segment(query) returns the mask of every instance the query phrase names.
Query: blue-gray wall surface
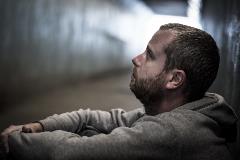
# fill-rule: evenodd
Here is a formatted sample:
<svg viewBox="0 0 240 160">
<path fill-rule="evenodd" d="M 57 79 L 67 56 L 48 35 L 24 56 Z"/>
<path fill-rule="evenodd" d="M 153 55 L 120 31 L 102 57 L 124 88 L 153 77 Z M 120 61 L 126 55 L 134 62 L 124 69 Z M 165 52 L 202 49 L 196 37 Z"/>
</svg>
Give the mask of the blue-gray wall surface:
<svg viewBox="0 0 240 160">
<path fill-rule="evenodd" d="M 108 28 L 111 27 L 111 20 L 115 19 L 117 15 L 121 14 L 122 8 L 118 6 L 110 0 L 52 0 L 23 0 L 19 1 L 11 0 L 0 0 L 0 86 L 1 108 L 7 103 L 17 102 L 25 97 L 65 83 L 70 83 L 94 74 L 126 67 L 126 56 L 124 51 L 125 44 L 122 40 L 108 32 Z"/>
<path fill-rule="evenodd" d="M 220 67 L 217 79 L 211 89 L 213 91 L 219 93 L 224 96 L 228 103 L 232 105 L 232 107 L 236 110 L 238 115 L 240 115 L 240 9 L 239 11 L 240 5 L 240 0 L 217 0 L 219 1 L 211 0 L 203 0 L 202 13 L 203 28 L 214 36 L 220 49 L 221 59 Z M 236 144 L 237 148 L 236 152 L 236 158 L 240 158 L 240 124 L 238 121 L 238 139 Z"/>
</svg>

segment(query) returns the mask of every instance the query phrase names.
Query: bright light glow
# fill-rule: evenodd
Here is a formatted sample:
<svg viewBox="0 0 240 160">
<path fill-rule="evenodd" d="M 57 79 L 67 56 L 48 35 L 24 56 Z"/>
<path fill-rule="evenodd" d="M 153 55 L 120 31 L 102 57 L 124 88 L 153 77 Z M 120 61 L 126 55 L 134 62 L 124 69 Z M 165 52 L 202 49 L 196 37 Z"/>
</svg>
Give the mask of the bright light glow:
<svg viewBox="0 0 240 160">
<path fill-rule="evenodd" d="M 161 25 L 169 23 L 179 23 L 187 25 L 201 29 L 200 18 L 200 12 L 201 0 L 188 0 L 189 6 L 187 12 L 187 17 L 179 16 L 174 16 L 154 14 L 150 8 L 140 1 L 134 1 L 131 5 L 132 10 L 130 12 L 126 12 L 118 15 L 112 22 L 107 29 L 108 32 L 113 35 L 125 42 L 126 46 L 125 50 L 128 60 L 133 57 L 144 51 L 146 47 L 148 42 L 151 38 L 154 33 L 158 30 Z"/>
<path fill-rule="evenodd" d="M 124 35 L 123 39 L 129 44 L 128 47 L 129 56 L 132 57 L 144 51 L 148 42 L 151 38 L 154 33 L 158 30 L 161 25 L 169 23 L 179 23 L 202 29 L 202 27 L 200 23 L 200 14 L 201 0 L 189 0 L 188 2 L 189 6 L 187 12 L 187 17 L 180 16 L 176 16 L 162 15 L 155 14 L 148 10 L 150 9 L 143 5 L 137 9 L 140 9 L 142 7 L 143 10 L 138 12 L 134 19 L 130 19 L 134 21 L 135 25 L 130 25 L 133 27 L 129 28 L 129 25 L 126 24 L 126 22 L 124 26 L 128 26 Z M 124 17 L 122 22 L 127 19 L 129 20 L 127 17 Z M 124 29 L 123 31 L 122 33 L 124 33 Z M 123 29 L 126 27 L 121 28 Z M 147 12 L 142 12 L 145 11 Z"/>
<path fill-rule="evenodd" d="M 194 22 L 194 24 L 195 22 L 194 27 L 201 29 L 202 29 L 202 27 L 200 23 L 201 16 L 200 16 L 201 0 L 188 0 L 188 5 L 187 16 L 189 20 Z"/>
<path fill-rule="evenodd" d="M 149 20 L 147 24 L 146 23 L 147 31 L 145 37 L 148 39 L 150 39 L 153 34 L 158 30 L 161 25 L 169 23 L 179 23 L 187 25 L 198 28 L 202 28 L 201 27 L 198 21 L 194 21 L 194 20 L 188 17 L 176 16 L 157 15 L 153 15 Z"/>
<path fill-rule="evenodd" d="M 201 29 L 201 26 L 199 22 L 192 19 L 193 18 L 178 16 L 156 15 L 156 14 L 154 15 L 152 15 L 147 18 L 145 18 L 144 23 L 140 24 L 138 28 L 135 28 L 131 31 L 128 30 L 127 34 L 126 39 L 123 39 L 130 45 L 129 48 L 128 48 L 131 54 L 129 56 L 133 57 L 140 53 L 144 51 L 148 42 L 151 38 L 154 33 L 158 30 L 161 25 L 169 23 L 179 23 L 187 25 Z M 130 36 L 131 34 L 131 38 Z"/>
</svg>

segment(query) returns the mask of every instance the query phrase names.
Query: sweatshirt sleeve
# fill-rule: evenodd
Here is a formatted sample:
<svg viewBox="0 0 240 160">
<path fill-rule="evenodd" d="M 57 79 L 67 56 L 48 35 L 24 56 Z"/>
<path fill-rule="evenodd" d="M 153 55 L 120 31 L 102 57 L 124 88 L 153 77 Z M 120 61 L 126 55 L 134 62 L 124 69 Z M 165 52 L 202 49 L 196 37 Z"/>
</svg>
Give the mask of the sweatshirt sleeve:
<svg viewBox="0 0 240 160">
<path fill-rule="evenodd" d="M 125 112 L 124 110 L 120 109 L 114 109 L 109 112 L 97 110 L 94 111 L 89 109 L 85 110 L 81 109 L 77 111 L 69 112 L 58 115 L 56 114 L 45 119 L 39 121 L 42 125 L 44 129 L 44 131 L 48 131 L 61 130 L 74 133 L 79 133 L 85 129 L 89 129 L 87 128 L 93 129 L 100 133 L 107 133 L 111 132 L 114 128 L 124 126 L 129 126 L 134 122 L 140 117 L 143 115 L 143 110 L 144 109 L 140 108 L 129 112 Z"/>
<path fill-rule="evenodd" d="M 176 142 L 176 135 L 172 127 L 164 122 L 158 123 L 152 121 L 150 122 L 142 122 L 131 128 L 125 127 L 120 127 L 115 129 L 109 134 L 101 134 L 90 137 L 83 136 L 82 137 L 76 134 L 58 130 L 51 132 L 34 133 L 30 134 L 18 132 L 11 134 L 9 138 L 10 153 L 14 159 L 15 158 L 29 160 L 44 160 L 48 159 L 55 160 L 74 160 L 79 159 L 90 160 L 98 160 L 119 159 L 123 160 L 132 159 L 178 159 L 180 153 L 175 147 L 179 145 Z"/>
</svg>

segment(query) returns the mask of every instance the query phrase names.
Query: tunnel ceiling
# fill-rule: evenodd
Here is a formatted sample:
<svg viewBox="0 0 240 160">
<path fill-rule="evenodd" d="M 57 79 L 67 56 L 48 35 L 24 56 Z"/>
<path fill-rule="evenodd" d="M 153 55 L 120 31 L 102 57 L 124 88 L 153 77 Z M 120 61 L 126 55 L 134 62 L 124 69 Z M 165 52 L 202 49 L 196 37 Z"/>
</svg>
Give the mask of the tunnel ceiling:
<svg viewBox="0 0 240 160">
<path fill-rule="evenodd" d="M 140 0 L 143 2 L 155 13 L 158 14 L 166 15 L 183 16 L 187 16 L 187 14 L 188 0 Z"/>
</svg>

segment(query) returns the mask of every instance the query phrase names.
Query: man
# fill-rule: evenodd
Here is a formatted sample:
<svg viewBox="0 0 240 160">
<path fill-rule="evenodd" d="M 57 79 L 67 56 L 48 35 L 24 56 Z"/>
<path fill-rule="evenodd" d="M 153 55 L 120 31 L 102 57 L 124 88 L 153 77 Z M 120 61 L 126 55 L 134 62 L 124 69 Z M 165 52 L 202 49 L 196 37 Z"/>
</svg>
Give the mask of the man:
<svg viewBox="0 0 240 160">
<path fill-rule="evenodd" d="M 222 160 L 230 160 L 231 156 L 226 143 L 234 140 L 236 134 L 235 130 L 237 117 L 234 111 L 224 100 L 220 95 L 206 92 L 214 80 L 217 74 L 219 63 L 219 56 L 218 49 L 215 42 L 211 36 L 205 32 L 195 28 L 180 24 L 167 24 L 160 27 L 149 42 L 144 52 L 133 59 L 134 68 L 130 84 L 130 88 L 135 95 L 144 105 L 144 109 L 138 109 L 128 112 L 118 109 L 113 110 L 109 112 L 102 111 L 80 110 L 69 113 L 64 113 L 60 115 L 54 115 L 35 123 L 27 124 L 23 126 L 11 126 L 2 133 L 2 141 L 4 142 L 6 151 L 13 159 L 51 159 L 55 160 L 90 159 L 131 159 L 158 159 L 175 160 L 179 159 L 188 160 L 211 160 L 215 159 Z"/>
</svg>

